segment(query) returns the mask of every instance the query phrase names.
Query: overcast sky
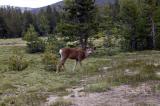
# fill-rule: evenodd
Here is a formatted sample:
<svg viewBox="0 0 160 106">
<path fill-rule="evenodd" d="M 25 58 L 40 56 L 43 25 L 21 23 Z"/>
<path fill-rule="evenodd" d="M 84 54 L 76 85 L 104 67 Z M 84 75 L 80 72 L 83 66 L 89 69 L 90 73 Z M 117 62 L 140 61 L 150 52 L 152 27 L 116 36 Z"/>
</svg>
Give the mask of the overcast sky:
<svg viewBox="0 0 160 106">
<path fill-rule="evenodd" d="M 63 1 L 61 0 L 0 0 L 0 5 L 7 5 L 14 6 L 25 7 L 29 7 L 34 8 L 46 6 L 57 2 L 59 1 Z"/>
</svg>

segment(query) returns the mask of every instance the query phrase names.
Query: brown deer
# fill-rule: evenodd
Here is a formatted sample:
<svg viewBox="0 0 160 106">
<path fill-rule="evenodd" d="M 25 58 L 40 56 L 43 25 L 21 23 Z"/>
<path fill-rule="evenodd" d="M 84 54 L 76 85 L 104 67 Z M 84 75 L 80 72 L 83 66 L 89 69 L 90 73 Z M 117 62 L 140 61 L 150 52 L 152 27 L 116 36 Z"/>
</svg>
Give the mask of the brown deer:
<svg viewBox="0 0 160 106">
<path fill-rule="evenodd" d="M 61 60 L 59 65 L 58 66 L 57 72 L 63 67 L 64 70 L 64 65 L 66 61 L 68 58 L 71 59 L 76 60 L 76 62 L 73 68 L 73 72 L 74 71 L 78 63 L 82 66 L 82 65 L 81 61 L 88 57 L 90 55 L 94 52 L 95 48 L 88 48 L 84 49 L 78 48 L 61 48 L 59 52 L 61 56 Z"/>
</svg>

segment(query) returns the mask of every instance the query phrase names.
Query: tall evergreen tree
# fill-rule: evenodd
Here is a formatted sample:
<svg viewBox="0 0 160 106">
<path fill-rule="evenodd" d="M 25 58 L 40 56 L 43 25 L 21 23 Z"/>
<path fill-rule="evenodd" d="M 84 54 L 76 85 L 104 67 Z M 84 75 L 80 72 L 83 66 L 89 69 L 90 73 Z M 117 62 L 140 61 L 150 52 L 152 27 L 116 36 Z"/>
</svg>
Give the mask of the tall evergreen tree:
<svg viewBox="0 0 160 106">
<path fill-rule="evenodd" d="M 7 27 L 5 22 L 3 18 L 0 16 L 0 38 L 6 38 L 7 36 L 6 37 L 7 33 Z"/>
<path fill-rule="evenodd" d="M 132 0 L 121 0 L 120 5 L 121 3 L 120 8 L 120 12 L 121 18 L 125 26 L 125 32 L 128 32 L 128 35 L 127 33 L 125 34 L 129 36 L 125 36 L 126 38 L 126 42 L 129 42 L 130 48 L 132 50 L 136 50 L 137 48 L 137 43 L 136 38 L 137 40 L 136 35 L 136 29 L 137 31 L 136 26 L 139 12 L 138 14 L 138 10 L 136 2 Z"/>
<path fill-rule="evenodd" d="M 156 31 L 155 33 L 156 30 L 155 29 L 156 25 L 155 27 L 154 13 L 156 9 L 156 0 L 145 0 L 146 5 L 148 9 L 148 16 L 149 20 L 148 21 L 150 24 L 150 29 L 149 42 L 148 40 L 149 45 L 148 45 L 150 49 L 154 48 L 155 50 L 156 46 Z"/>
<path fill-rule="evenodd" d="M 92 35 L 93 35 L 95 26 L 95 0 L 66 0 L 65 3 L 65 17 L 66 15 L 64 22 L 63 20 L 59 27 L 61 27 L 61 32 L 67 36 L 69 36 L 74 39 L 74 38 L 79 40 L 81 47 L 84 48 L 86 47 L 88 42 L 88 38 Z"/>
<path fill-rule="evenodd" d="M 48 23 L 50 28 L 49 29 L 49 33 L 53 33 L 53 31 L 54 31 L 56 26 L 56 22 L 57 20 L 56 19 L 57 15 L 57 11 L 54 7 L 52 10 L 51 6 L 47 6 L 46 12 L 46 16 L 49 22 Z"/>
<path fill-rule="evenodd" d="M 41 16 L 40 14 L 39 21 L 40 19 L 39 26 L 39 27 L 41 35 L 45 36 L 46 35 L 49 33 L 49 22 L 47 18 L 43 13 Z"/>
</svg>

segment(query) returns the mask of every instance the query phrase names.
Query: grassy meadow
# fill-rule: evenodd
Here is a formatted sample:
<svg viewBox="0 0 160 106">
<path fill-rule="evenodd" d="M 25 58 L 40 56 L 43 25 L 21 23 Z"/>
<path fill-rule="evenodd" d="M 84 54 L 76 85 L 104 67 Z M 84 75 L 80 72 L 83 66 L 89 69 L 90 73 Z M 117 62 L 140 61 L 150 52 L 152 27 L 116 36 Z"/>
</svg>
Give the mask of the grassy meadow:
<svg viewBox="0 0 160 106">
<path fill-rule="evenodd" d="M 66 95 L 70 93 L 65 90 L 74 86 L 84 86 L 86 92 L 103 92 L 108 90 L 112 88 L 112 86 L 117 86 L 125 84 L 133 85 L 135 86 L 143 82 L 153 82 L 154 91 L 159 92 L 160 90 L 160 83 L 155 83 L 160 80 L 160 51 L 147 51 L 127 53 L 120 53 L 109 57 L 105 51 L 101 56 L 97 48 L 96 54 L 83 61 L 83 68 L 78 65 L 75 72 L 72 71 L 74 61 L 70 60 L 69 59 L 65 65 L 67 70 L 59 73 L 44 70 L 44 67 L 42 63 L 42 53 L 36 54 L 30 54 L 26 53 L 25 48 L 25 43 L 20 39 L 12 40 L 0 40 L 0 44 L 4 44 L 0 46 L 0 106 L 43 106 L 43 103 L 46 102 L 46 98 L 50 95 L 57 95 L 61 96 Z M 9 58 L 14 50 L 17 50 L 23 54 L 25 58 L 29 61 L 29 67 L 22 71 L 13 71 L 8 69 L 8 64 Z M 20 41 L 22 45 L 5 45 L 14 41 L 18 42 Z"/>
</svg>

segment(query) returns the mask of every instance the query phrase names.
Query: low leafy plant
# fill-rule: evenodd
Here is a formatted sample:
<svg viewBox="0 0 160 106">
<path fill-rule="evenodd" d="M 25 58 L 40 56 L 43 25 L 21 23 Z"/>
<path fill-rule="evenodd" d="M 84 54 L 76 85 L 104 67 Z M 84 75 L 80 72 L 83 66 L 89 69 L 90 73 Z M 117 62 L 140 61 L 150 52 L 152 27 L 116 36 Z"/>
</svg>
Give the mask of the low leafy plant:
<svg viewBox="0 0 160 106">
<path fill-rule="evenodd" d="M 77 47 L 78 46 L 78 42 L 76 41 L 72 42 L 68 42 L 66 45 L 69 47 Z"/>
<path fill-rule="evenodd" d="M 31 53 L 44 52 L 45 50 L 45 43 L 46 45 L 45 41 L 41 40 L 43 39 L 38 39 L 34 41 L 32 41 L 27 43 L 27 50 L 30 54 Z"/>
<path fill-rule="evenodd" d="M 30 53 L 44 52 L 45 50 L 45 41 L 39 38 L 38 39 L 38 34 L 35 29 L 33 25 L 30 25 L 26 32 L 25 33 L 23 39 L 27 41 L 27 51 Z"/>
<path fill-rule="evenodd" d="M 17 95 L 12 95 L 4 97 L 2 100 L 1 102 L 0 100 L 0 106 L 39 106 L 43 103 L 45 102 L 46 96 L 45 94 L 41 94 L 33 93 L 32 94 L 28 93 L 29 94 L 23 93 L 21 93 Z"/>
<path fill-rule="evenodd" d="M 38 39 L 38 34 L 35 29 L 33 25 L 30 25 L 26 32 L 24 33 L 23 40 L 28 41 L 26 42 L 34 41 Z"/>
<path fill-rule="evenodd" d="M 48 49 L 53 52 L 57 55 L 59 55 L 59 50 L 67 45 L 65 43 L 62 39 L 57 39 L 55 36 L 51 35 L 50 35 L 47 40 L 47 44 L 46 49 Z"/>
<path fill-rule="evenodd" d="M 42 62 L 44 65 L 44 69 L 48 71 L 56 71 L 57 67 L 58 60 L 55 54 L 51 52 L 48 51 L 43 54 Z"/>
<path fill-rule="evenodd" d="M 23 54 L 17 52 L 15 53 L 10 57 L 9 56 L 8 65 L 9 70 L 14 71 L 21 71 L 27 68 L 29 64 L 29 62 L 24 58 Z"/>
</svg>

